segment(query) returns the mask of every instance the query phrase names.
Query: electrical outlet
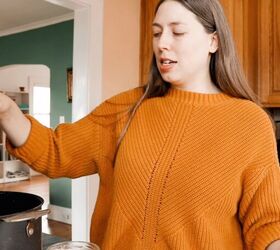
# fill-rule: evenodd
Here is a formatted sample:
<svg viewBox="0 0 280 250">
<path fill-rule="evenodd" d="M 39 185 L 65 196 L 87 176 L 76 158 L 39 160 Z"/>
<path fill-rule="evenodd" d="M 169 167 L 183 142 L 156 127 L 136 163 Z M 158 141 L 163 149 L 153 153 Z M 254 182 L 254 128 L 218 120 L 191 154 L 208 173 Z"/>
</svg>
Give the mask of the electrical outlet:
<svg viewBox="0 0 280 250">
<path fill-rule="evenodd" d="M 65 117 L 63 116 L 59 116 L 59 124 L 66 122 L 65 121 Z"/>
</svg>

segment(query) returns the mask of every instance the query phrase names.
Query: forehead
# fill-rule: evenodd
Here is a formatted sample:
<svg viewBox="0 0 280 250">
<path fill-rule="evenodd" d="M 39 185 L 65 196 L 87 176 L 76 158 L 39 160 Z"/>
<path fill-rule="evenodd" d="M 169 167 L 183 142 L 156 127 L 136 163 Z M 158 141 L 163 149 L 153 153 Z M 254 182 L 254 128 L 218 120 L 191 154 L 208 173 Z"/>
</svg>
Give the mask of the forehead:
<svg viewBox="0 0 280 250">
<path fill-rule="evenodd" d="M 157 23 L 163 25 L 173 23 L 181 23 L 187 25 L 192 25 L 196 22 L 198 21 L 195 15 L 180 3 L 176 1 L 170 0 L 169 0 L 162 3 L 157 11 L 154 19 L 154 23 Z"/>
</svg>

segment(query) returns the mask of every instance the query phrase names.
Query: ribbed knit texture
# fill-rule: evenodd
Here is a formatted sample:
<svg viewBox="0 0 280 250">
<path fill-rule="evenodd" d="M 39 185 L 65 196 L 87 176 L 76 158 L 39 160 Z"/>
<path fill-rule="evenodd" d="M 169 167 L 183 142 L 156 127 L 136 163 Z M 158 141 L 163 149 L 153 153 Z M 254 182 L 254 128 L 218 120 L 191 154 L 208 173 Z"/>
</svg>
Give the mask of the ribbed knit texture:
<svg viewBox="0 0 280 250">
<path fill-rule="evenodd" d="M 214 94 L 205 94 L 173 89 L 165 96 L 145 100 L 138 109 L 119 148 L 114 167 L 113 162 L 118 137 L 127 120 L 129 108 L 138 100 L 142 93 L 142 88 L 136 88 L 113 97 L 103 103 L 91 113 L 76 123 L 59 125 L 55 131 L 44 127 L 31 117 L 32 127 L 31 133 L 26 143 L 21 148 L 14 148 L 8 143 L 9 152 L 31 165 L 34 169 L 54 178 L 63 176 L 73 178 L 96 173 L 100 174 L 100 189 L 92 221 L 91 240 L 106 249 L 133 249 L 149 250 L 153 249 L 222 250 L 262 250 L 273 241 L 280 238 L 280 178 L 276 142 L 271 123 L 266 113 L 251 101 L 235 98 L 222 93 Z"/>
</svg>

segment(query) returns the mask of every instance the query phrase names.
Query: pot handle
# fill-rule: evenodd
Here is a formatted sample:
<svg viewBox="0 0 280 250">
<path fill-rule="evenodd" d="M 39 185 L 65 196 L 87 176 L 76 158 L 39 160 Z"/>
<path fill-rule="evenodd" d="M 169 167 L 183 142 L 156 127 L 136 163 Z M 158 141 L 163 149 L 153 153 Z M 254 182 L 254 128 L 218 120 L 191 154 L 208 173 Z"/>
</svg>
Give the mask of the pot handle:
<svg viewBox="0 0 280 250">
<path fill-rule="evenodd" d="M 6 217 L 1 219 L 1 220 L 9 223 L 12 222 L 18 222 L 30 220 L 35 219 L 35 220 L 41 217 L 50 213 L 50 210 L 48 209 L 44 209 L 46 210 L 36 210 L 27 212 L 23 212 L 16 215 Z"/>
</svg>

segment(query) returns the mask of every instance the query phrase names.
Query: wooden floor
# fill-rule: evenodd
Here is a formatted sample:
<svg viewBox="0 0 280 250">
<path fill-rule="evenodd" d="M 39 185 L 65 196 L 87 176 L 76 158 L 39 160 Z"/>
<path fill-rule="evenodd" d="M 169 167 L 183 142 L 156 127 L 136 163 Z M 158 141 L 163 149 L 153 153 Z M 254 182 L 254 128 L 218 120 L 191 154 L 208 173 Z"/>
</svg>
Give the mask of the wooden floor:
<svg viewBox="0 0 280 250">
<path fill-rule="evenodd" d="M 0 191 L 14 191 L 30 193 L 40 196 L 44 199 L 44 203 L 41 209 L 47 209 L 49 202 L 49 183 L 48 178 L 42 175 L 34 176 L 29 180 L 10 183 L 0 184 Z M 71 240 L 71 225 L 70 225 L 47 219 L 47 215 L 42 218 L 42 232 L 45 233 L 61 237 L 67 240 Z"/>
</svg>

